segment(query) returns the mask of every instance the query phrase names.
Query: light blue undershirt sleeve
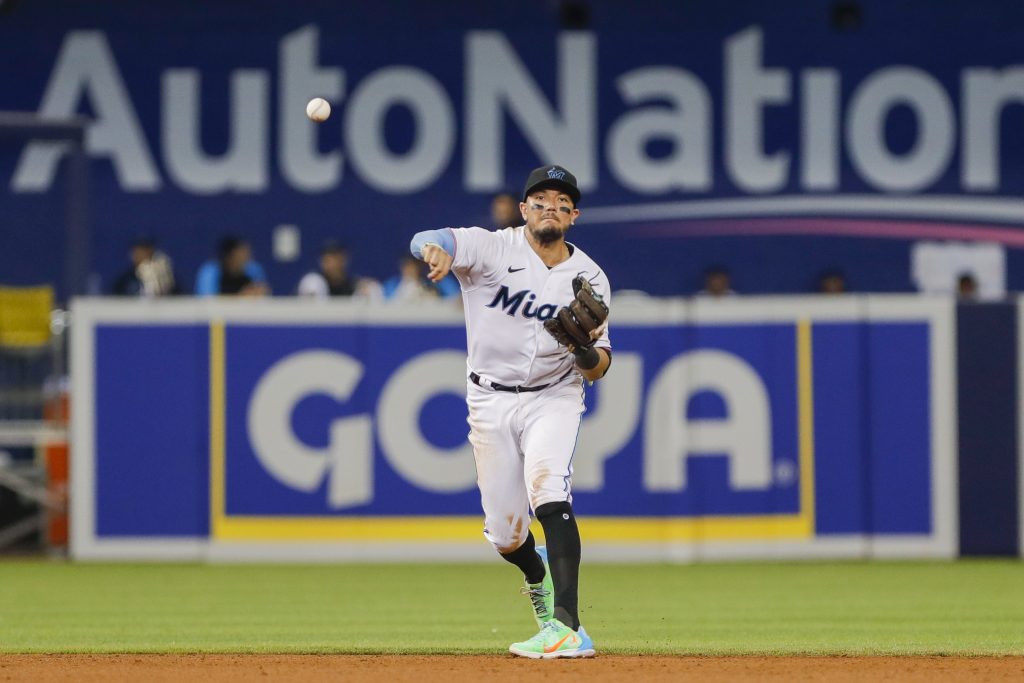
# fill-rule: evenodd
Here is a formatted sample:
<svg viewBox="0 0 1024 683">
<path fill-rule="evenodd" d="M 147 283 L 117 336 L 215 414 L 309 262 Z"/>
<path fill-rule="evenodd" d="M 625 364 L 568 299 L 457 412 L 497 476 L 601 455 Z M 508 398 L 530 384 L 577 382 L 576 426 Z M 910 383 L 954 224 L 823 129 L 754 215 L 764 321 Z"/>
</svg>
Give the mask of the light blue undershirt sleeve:
<svg viewBox="0 0 1024 683">
<path fill-rule="evenodd" d="M 410 244 L 410 252 L 417 258 L 422 259 L 421 251 L 424 246 L 429 243 L 433 243 L 438 245 L 450 255 L 454 255 L 455 243 L 454 238 L 450 229 L 445 228 L 438 230 L 430 230 L 418 232 L 413 238 Z"/>
</svg>

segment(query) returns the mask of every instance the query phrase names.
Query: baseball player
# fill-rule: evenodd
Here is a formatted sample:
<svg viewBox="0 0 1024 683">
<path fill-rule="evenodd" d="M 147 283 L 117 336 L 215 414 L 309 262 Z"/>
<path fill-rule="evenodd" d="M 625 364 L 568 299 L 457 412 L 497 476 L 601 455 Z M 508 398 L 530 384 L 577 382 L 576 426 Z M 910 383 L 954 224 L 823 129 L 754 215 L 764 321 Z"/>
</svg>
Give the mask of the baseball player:
<svg viewBox="0 0 1024 683">
<path fill-rule="evenodd" d="M 565 241 L 565 235 L 578 217 L 580 194 L 574 175 L 558 165 L 538 168 L 529 174 L 519 208 L 526 225 L 493 232 L 478 227 L 435 230 L 416 233 L 410 251 L 430 266 L 429 277 L 436 282 L 453 271 L 461 286 L 467 325 L 468 360 L 467 398 L 470 432 L 485 518 L 484 534 L 504 559 L 521 568 L 540 633 L 509 648 L 513 654 L 533 658 L 587 657 L 595 655 L 594 644 L 578 620 L 578 583 L 581 543 L 571 503 L 572 459 L 584 406 L 583 382 L 603 378 L 612 360 L 607 325 L 610 285 L 604 272 L 581 249 Z M 547 546 L 537 547 L 529 528 L 531 508 L 543 527 Z"/>
</svg>

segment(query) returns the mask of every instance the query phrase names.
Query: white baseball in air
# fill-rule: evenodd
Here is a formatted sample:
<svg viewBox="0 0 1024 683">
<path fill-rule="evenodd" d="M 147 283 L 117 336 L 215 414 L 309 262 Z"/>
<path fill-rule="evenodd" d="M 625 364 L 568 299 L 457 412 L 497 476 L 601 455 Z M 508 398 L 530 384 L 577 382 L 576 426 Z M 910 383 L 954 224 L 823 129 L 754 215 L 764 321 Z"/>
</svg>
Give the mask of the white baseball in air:
<svg viewBox="0 0 1024 683">
<path fill-rule="evenodd" d="M 331 110 L 330 104 L 324 99 L 317 97 L 308 102 L 306 109 L 307 116 L 312 120 L 319 123 L 324 121 L 330 116 Z"/>
</svg>

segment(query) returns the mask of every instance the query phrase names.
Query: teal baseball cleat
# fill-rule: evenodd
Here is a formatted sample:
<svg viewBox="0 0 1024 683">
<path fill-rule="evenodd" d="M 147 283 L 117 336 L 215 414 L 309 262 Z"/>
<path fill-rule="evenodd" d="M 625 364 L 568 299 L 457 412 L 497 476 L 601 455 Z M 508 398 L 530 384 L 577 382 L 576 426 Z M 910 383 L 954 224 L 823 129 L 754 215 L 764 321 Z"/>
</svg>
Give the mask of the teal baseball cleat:
<svg viewBox="0 0 1024 683">
<path fill-rule="evenodd" d="M 545 576 L 541 583 L 526 585 L 520 592 L 530 598 L 535 619 L 539 629 L 546 622 L 553 618 L 554 612 L 554 589 L 547 557 L 546 547 L 540 546 L 535 549 L 543 561 L 545 569 Z"/>
<path fill-rule="evenodd" d="M 536 659 L 573 658 L 593 657 L 595 653 L 594 644 L 582 626 L 577 632 L 557 620 L 553 618 L 544 623 L 539 633 L 526 641 L 512 644 L 508 649 L 511 653 L 519 656 Z"/>
</svg>

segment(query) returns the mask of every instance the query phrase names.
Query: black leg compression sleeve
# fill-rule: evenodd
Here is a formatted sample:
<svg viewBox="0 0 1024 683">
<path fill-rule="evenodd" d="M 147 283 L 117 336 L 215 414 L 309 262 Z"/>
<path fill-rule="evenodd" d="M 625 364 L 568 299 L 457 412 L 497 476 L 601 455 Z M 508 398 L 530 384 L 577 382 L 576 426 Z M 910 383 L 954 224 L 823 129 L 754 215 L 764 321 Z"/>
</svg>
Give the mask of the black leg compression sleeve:
<svg viewBox="0 0 1024 683">
<path fill-rule="evenodd" d="M 546 538 L 548 557 L 555 593 L 555 618 L 575 630 L 579 630 L 578 603 L 578 587 L 581 552 L 581 543 L 578 529 L 571 505 L 567 502 L 556 502 L 540 505 L 535 512 L 537 518 L 542 524 Z"/>
<path fill-rule="evenodd" d="M 502 553 L 501 557 L 520 568 L 523 572 L 527 582 L 533 584 L 537 584 L 544 580 L 545 570 L 543 562 L 535 549 L 535 540 L 531 531 L 525 541 L 519 548 L 507 554 Z"/>
</svg>

